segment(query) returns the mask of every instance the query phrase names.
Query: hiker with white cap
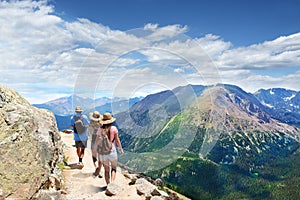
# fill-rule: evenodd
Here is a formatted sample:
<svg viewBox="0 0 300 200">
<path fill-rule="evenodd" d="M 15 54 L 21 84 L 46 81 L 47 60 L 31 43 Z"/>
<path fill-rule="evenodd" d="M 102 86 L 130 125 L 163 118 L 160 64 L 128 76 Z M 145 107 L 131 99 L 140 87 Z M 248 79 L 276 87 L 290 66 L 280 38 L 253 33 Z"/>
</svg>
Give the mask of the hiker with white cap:
<svg viewBox="0 0 300 200">
<path fill-rule="evenodd" d="M 101 115 L 98 111 L 94 111 L 89 114 L 89 119 L 91 120 L 89 124 L 88 133 L 88 135 L 91 139 L 91 150 L 93 150 L 94 145 L 96 140 L 97 134 L 97 132 L 101 125 L 99 122 L 102 116 Z M 92 151 L 92 158 L 95 167 L 95 171 L 93 174 L 94 176 L 98 176 L 99 178 L 103 178 L 102 177 L 100 174 L 102 164 L 100 160 L 98 162 L 98 166 L 96 166 L 97 158 L 97 153 L 96 151 Z"/>
<path fill-rule="evenodd" d="M 79 168 L 83 168 L 84 165 L 83 164 L 82 160 L 83 160 L 85 148 L 87 147 L 87 142 L 88 138 L 87 133 L 87 129 L 89 122 L 87 116 L 82 114 L 83 111 L 81 107 L 80 106 L 76 106 L 75 110 L 75 114 L 71 117 L 70 129 L 73 129 L 74 135 L 75 144 L 77 153 L 79 159 L 78 166 Z"/>
<path fill-rule="evenodd" d="M 116 178 L 117 160 L 117 151 L 116 144 L 119 148 L 120 154 L 124 154 L 123 150 L 118 134 L 118 129 L 114 126 L 112 125 L 115 120 L 116 120 L 110 113 L 106 112 L 107 113 L 104 113 L 101 120 L 100 119 L 100 124 L 102 124 L 102 127 L 98 130 L 97 134 L 98 136 L 95 143 L 94 148 L 94 150 L 98 150 L 98 158 L 103 164 L 105 172 L 105 179 L 107 184 L 114 182 L 115 178 Z M 104 141 L 109 141 L 110 144 L 108 144 Z M 109 150 L 108 151 L 104 148 L 109 148 Z"/>
</svg>

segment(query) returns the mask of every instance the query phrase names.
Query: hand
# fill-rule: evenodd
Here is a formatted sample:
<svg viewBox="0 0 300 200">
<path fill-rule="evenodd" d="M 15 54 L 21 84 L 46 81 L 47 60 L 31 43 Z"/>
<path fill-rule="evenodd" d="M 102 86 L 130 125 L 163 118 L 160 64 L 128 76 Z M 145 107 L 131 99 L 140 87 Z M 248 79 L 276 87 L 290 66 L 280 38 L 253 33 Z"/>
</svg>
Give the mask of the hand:
<svg viewBox="0 0 300 200">
<path fill-rule="evenodd" d="M 123 154 L 124 154 L 124 153 L 123 149 L 120 149 L 120 153 Z"/>
</svg>

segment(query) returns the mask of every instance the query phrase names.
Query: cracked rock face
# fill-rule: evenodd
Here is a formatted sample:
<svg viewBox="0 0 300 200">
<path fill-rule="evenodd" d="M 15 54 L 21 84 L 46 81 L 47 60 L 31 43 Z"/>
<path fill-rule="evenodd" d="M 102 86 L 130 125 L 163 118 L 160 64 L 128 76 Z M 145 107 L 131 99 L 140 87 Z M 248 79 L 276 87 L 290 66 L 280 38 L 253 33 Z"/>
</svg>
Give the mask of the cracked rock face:
<svg viewBox="0 0 300 200">
<path fill-rule="evenodd" d="M 6 197 L 15 198 L 38 198 L 39 191 L 51 189 L 60 190 L 61 172 L 57 164 L 63 161 L 63 151 L 62 144 L 54 116 L 51 112 L 33 107 L 27 101 L 14 91 L 6 87 L 0 86 L 0 170 L 0 188 Z M 52 184 L 54 178 L 57 184 Z"/>
</svg>

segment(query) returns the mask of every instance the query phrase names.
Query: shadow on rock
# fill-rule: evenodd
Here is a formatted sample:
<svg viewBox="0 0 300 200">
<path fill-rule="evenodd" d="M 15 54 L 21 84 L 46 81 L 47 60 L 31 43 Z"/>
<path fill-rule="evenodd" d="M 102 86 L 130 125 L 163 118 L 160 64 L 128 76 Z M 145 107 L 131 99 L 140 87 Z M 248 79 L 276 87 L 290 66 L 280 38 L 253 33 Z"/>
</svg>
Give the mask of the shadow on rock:
<svg viewBox="0 0 300 200">
<path fill-rule="evenodd" d="M 73 164 L 69 164 L 64 168 L 67 169 L 81 169 L 84 167 L 81 165 L 76 164 L 78 163 L 71 163 Z"/>
</svg>

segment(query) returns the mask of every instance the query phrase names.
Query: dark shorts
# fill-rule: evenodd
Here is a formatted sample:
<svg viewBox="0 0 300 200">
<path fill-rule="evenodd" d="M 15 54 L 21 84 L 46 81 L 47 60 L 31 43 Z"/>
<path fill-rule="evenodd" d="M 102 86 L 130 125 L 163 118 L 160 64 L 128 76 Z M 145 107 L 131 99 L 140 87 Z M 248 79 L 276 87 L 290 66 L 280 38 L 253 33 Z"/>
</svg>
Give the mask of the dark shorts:
<svg viewBox="0 0 300 200">
<path fill-rule="evenodd" d="M 86 148 L 87 146 L 87 141 L 75 141 L 75 147 L 78 148 Z"/>
</svg>

